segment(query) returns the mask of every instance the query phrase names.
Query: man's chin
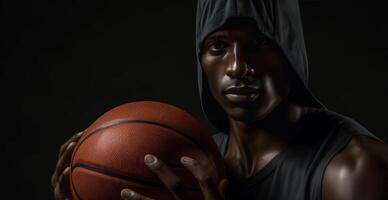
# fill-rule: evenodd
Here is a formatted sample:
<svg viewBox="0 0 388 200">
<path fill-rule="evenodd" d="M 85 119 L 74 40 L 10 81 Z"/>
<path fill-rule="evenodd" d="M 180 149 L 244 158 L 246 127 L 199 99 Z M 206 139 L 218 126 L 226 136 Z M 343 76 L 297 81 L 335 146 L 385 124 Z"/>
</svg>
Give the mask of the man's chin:
<svg viewBox="0 0 388 200">
<path fill-rule="evenodd" d="M 245 123 L 251 123 L 263 120 L 270 114 L 270 110 L 256 110 L 252 109 L 236 108 L 232 108 L 228 113 L 229 117 L 234 120 L 237 121 Z"/>
<path fill-rule="evenodd" d="M 234 120 L 237 121 L 245 123 L 249 123 L 257 120 L 257 114 L 253 112 L 242 109 L 233 109 L 232 111 L 228 113 L 229 117 Z"/>
</svg>

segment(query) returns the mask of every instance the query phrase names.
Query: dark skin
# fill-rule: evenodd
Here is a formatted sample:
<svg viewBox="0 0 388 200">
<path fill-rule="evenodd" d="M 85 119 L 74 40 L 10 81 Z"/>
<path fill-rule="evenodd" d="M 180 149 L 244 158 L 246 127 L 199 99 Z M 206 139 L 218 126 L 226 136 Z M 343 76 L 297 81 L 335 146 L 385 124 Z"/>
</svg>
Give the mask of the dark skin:
<svg viewBox="0 0 388 200">
<path fill-rule="evenodd" d="M 226 112 L 229 118 L 230 126 L 230 138 L 225 157 L 226 164 L 230 174 L 228 178 L 237 181 L 243 181 L 256 173 L 285 148 L 290 141 L 287 137 L 287 130 L 305 114 L 318 110 L 295 104 L 289 98 L 291 87 L 290 79 L 286 74 L 287 63 L 276 45 L 261 35 L 255 26 L 241 22 L 235 23 L 231 23 L 207 38 L 202 49 L 202 64 L 208 80 L 211 93 L 216 100 Z M 388 192 L 386 188 L 388 184 L 388 149 L 385 144 L 366 138 L 355 137 L 329 164 L 324 175 L 322 193 L 324 200 L 378 200 L 388 199 Z M 250 98 L 253 94 L 235 91 L 239 97 L 230 97 L 223 89 L 242 83 L 248 85 L 254 85 L 258 83 L 264 85 L 257 98 Z"/>
<path fill-rule="evenodd" d="M 295 104 L 290 97 L 292 90 L 292 79 L 286 75 L 287 62 L 277 46 L 261 34 L 254 25 L 238 21 L 230 23 L 206 38 L 202 46 L 201 63 L 206 75 L 211 93 L 227 114 L 230 122 L 229 142 L 225 156 L 225 162 L 229 175 L 228 179 L 239 182 L 249 178 L 260 170 L 290 143 L 288 130 L 304 115 L 318 110 Z M 329 164 L 324 174 L 322 194 L 324 200 L 382 200 L 388 199 L 388 191 L 386 187 L 388 183 L 388 149 L 386 145 L 370 139 L 355 137 Z M 226 179 L 216 183 L 210 178 L 214 170 L 209 163 L 199 163 L 192 158 L 181 158 L 182 163 L 198 180 L 206 200 L 216 200 L 223 199 L 227 186 Z M 70 194 L 68 189 L 69 163 L 71 153 L 80 135 L 77 135 L 63 145 L 60 151 L 59 159 L 52 181 L 56 199 L 70 199 Z M 188 200 L 184 187 L 180 187 L 180 180 L 162 161 L 151 155 L 147 155 L 144 162 L 162 181 L 177 199 Z M 140 199 L 149 200 L 146 194 L 139 194 L 129 189 L 124 189 L 121 193 L 122 199 Z"/>
<path fill-rule="evenodd" d="M 387 159 L 388 151 L 386 145 L 383 145 L 379 142 L 372 140 L 358 137 L 353 139 L 341 153 L 337 155 L 329 165 L 324 176 L 322 192 L 323 191 L 323 200 L 348 200 L 346 199 L 363 200 L 369 199 L 372 200 L 379 200 L 388 199 L 388 193 L 387 189 L 388 183 L 388 157 Z"/>
<path fill-rule="evenodd" d="M 289 102 L 287 98 L 290 93 L 289 79 L 286 75 L 284 69 L 286 62 L 275 45 L 250 24 L 244 24 L 237 21 L 231 23 L 223 29 L 212 34 L 205 40 L 202 50 L 202 65 L 207 77 L 211 93 L 227 114 L 230 122 L 229 143 L 225 156 L 225 160 L 233 181 L 243 181 L 256 173 L 261 169 L 273 158 L 284 149 L 287 144 L 287 130 L 305 113 L 310 110 Z M 259 89 L 246 92 L 237 90 L 230 92 L 224 88 L 240 87 L 244 85 Z"/>
</svg>

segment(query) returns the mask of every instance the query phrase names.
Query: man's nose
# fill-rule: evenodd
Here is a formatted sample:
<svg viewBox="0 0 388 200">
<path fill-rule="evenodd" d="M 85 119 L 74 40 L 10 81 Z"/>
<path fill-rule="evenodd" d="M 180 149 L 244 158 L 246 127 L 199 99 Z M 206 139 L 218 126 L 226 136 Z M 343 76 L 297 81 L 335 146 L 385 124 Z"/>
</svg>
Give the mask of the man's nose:
<svg viewBox="0 0 388 200">
<path fill-rule="evenodd" d="M 234 44 L 233 49 L 233 51 L 230 56 L 230 61 L 225 71 L 226 75 L 227 75 L 232 78 L 242 78 L 247 75 L 248 69 L 247 61 L 246 56 L 247 56 L 245 51 L 241 45 L 237 43 L 238 44 Z"/>
</svg>

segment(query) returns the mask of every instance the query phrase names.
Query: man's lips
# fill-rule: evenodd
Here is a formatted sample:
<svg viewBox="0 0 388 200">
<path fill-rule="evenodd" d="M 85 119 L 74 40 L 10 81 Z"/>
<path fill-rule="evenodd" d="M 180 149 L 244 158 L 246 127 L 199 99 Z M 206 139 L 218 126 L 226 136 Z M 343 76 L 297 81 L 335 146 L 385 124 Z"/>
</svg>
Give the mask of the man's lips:
<svg viewBox="0 0 388 200">
<path fill-rule="evenodd" d="M 253 93 L 257 93 L 259 89 L 260 88 L 256 86 L 244 85 L 242 86 L 231 86 L 225 89 L 223 92 L 224 95 L 230 94 L 241 95 L 248 95 Z"/>
<path fill-rule="evenodd" d="M 223 93 L 228 100 L 235 103 L 241 103 L 249 101 L 253 101 L 257 99 L 259 96 L 259 90 L 260 88 L 256 86 L 252 86 L 245 85 L 241 86 L 233 86 L 229 87 L 223 91 Z"/>
</svg>

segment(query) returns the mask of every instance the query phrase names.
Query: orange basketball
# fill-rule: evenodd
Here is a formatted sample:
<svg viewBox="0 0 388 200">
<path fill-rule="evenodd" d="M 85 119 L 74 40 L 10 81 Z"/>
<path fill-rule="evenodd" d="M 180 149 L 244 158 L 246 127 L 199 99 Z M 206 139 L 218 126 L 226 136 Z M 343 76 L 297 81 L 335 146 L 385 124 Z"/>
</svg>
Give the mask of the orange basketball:
<svg viewBox="0 0 388 200">
<path fill-rule="evenodd" d="M 211 159 L 218 172 L 215 176 L 217 180 L 224 176 L 224 169 L 221 156 L 216 145 L 205 127 L 197 120 L 186 112 L 169 104 L 149 101 L 142 101 L 125 104 L 117 107 L 102 115 L 89 127 L 85 131 L 74 150 L 71 161 L 71 168 L 70 185 L 72 193 L 74 199 L 91 200 L 99 199 L 104 200 L 121 199 L 120 194 L 122 189 L 129 188 L 139 193 L 152 198 L 161 200 L 174 199 L 172 195 L 159 179 L 144 163 L 144 155 L 153 154 L 161 160 L 177 174 L 193 199 L 203 199 L 199 185 L 194 177 L 180 162 L 181 156 L 189 156 L 198 160 Z"/>
</svg>

